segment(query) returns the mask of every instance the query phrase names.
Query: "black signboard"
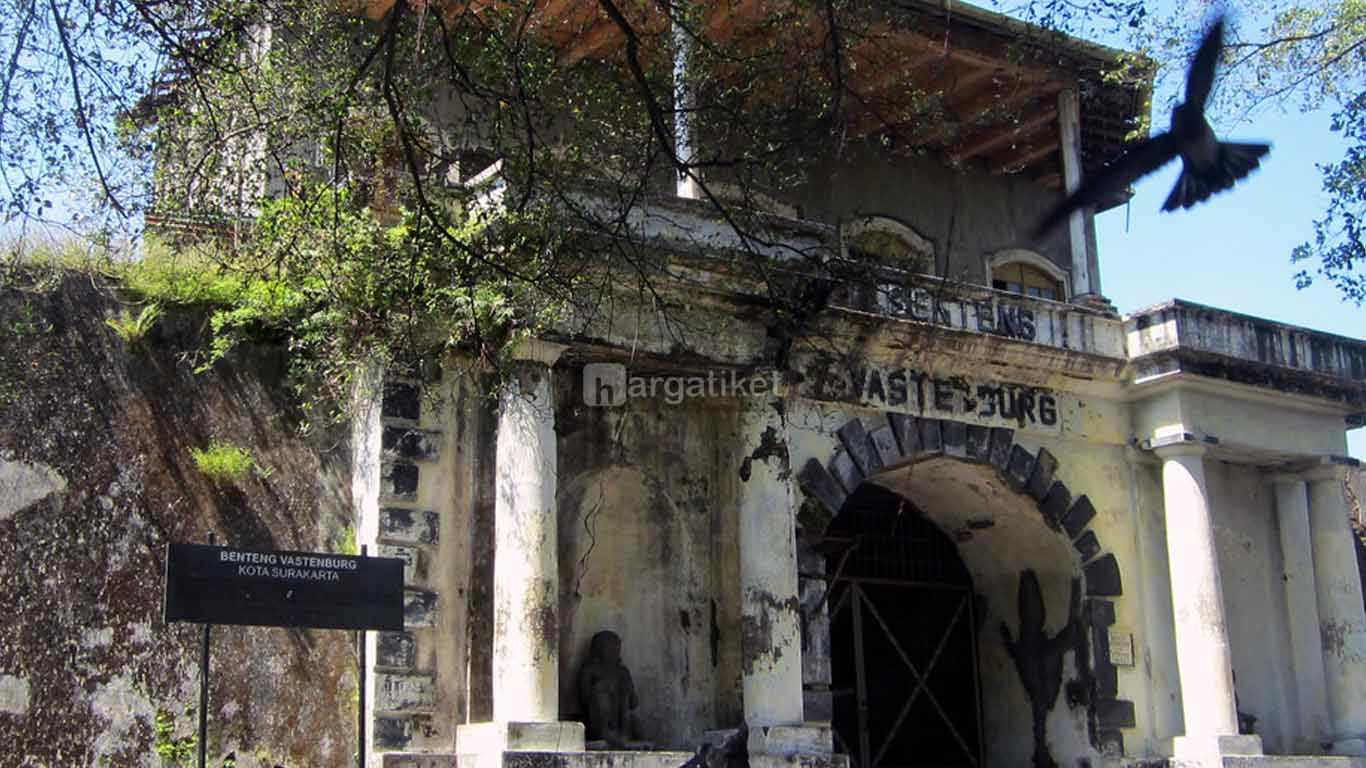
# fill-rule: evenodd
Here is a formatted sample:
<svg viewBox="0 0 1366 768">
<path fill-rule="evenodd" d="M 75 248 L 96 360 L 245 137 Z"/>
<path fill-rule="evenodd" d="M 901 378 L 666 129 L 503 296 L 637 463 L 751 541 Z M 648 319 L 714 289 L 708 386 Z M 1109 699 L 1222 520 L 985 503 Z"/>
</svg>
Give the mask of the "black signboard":
<svg viewBox="0 0 1366 768">
<path fill-rule="evenodd" d="M 398 631 L 403 629 L 403 560 L 291 551 L 255 551 L 203 545 L 170 543 L 167 551 L 164 620 L 213 624 L 302 627 L 363 630 L 368 629 Z"/>
</svg>

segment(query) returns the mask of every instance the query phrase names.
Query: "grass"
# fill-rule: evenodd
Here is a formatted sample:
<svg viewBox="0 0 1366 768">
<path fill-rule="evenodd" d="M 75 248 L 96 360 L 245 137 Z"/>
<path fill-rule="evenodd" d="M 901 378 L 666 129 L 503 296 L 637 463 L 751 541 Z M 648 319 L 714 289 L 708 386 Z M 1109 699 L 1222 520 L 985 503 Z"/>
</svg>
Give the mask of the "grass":
<svg viewBox="0 0 1366 768">
<path fill-rule="evenodd" d="M 175 716 L 164 710 L 159 710 L 154 717 L 154 751 L 161 759 L 164 765 L 180 766 L 189 764 L 194 755 L 196 746 L 196 737 L 192 735 L 181 737 L 175 735 L 176 727 Z"/>
<path fill-rule="evenodd" d="M 212 441 L 207 449 L 192 449 L 192 457 L 198 470 L 217 486 L 235 485 L 245 478 L 256 467 L 256 462 L 249 451 L 233 443 L 222 441 Z"/>
</svg>

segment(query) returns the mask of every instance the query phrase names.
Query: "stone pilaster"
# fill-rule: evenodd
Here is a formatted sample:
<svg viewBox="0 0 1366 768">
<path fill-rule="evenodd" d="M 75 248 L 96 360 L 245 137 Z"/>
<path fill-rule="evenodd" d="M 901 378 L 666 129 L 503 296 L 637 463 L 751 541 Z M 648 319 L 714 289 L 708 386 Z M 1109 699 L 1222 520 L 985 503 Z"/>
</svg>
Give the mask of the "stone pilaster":
<svg viewBox="0 0 1366 768">
<path fill-rule="evenodd" d="M 1312 754 L 1320 750 L 1328 735 L 1330 727 L 1322 651 L 1318 629 L 1320 623 L 1317 604 L 1315 571 L 1309 520 L 1306 481 L 1298 475 L 1284 474 L 1273 478 L 1290 639 L 1292 668 L 1296 695 L 1297 751 Z"/>
<path fill-rule="evenodd" d="M 1340 754 L 1366 755 L 1366 612 L 1345 495 L 1345 467 L 1326 465 L 1307 471 L 1308 488 L 1309 524 L 1312 543 L 1320 636 L 1331 726 L 1332 751 Z"/>
<path fill-rule="evenodd" d="M 353 431 L 356 481 L 353 493 L 359 514 L 356 539 L 374 556 L 398 558 L 404 562 L 404 629 L 399 632 L 367 632 L 367 724 L 370 766 L 391 765 L 396 760 L 447 759 L 454 755 L 455 703 L 439 681 L 460 676 L 451 654 L 444 653 L 447 635 L 459 631 L 459 616 L 441 609 L 440 598 L 445 586 L 440 577 L 442 515 L 451 513 L 441 462 L 446 453 L 445 411 L 438 378 L 428 381 L 387 374 L 376 367 L 362 376 Z"/>
<path fill-rule="evenodd" d="M 1227 629 L 1217 554 L 1203 463 L 1204 447 L 1194 443 L 1179 443 L 1154 449 L 1162 461 L 1164 510 L 1177 656 L 1185 729 L 1184 735 L 1173 740 L 1174 757 L 1207 765 L 1221 765 L 1220 755 L 1262 753 L 1258 736 L 1239 736 Z"/>
</svg>

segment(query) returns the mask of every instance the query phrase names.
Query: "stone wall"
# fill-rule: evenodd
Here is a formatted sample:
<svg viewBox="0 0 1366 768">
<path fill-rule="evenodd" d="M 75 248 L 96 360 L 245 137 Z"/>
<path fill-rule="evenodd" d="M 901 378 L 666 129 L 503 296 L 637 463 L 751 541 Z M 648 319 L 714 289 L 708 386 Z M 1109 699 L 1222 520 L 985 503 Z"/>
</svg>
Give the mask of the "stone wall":
<svg viewBox="0 0 1366 768">
<path fill-rule="evenodd" d="M 193 373 L 185 355 L 202 345 L 203 315 L 169 313 L 139 344 L 128 345 L 103 322 L 125 306 L 114 286 L 81 274 L 44 286 L 9 283 L 0 288 L 0 606 L 0 744 L 6 745 L 0 764 L 32 766 L 162 766 L 155 748 L 154 720 L 160 711 L 174 720 L 166 741 L 195 733 L 200 629 L 197 625 L 166 625 L 161 618 L 165 546 L 170 541 L 204 542 L 212 531 L 220 543 L 257 548 L 337 551 L 352 517 L 347 442 L 327 433 L 301 439 L 287 389 L 281 350 L 265 347 L 243 348 L 202 376 Z M 237 766 L 348 766 L 353 760 L 355 665 L 352 633 L 253 627 L 214 628 L 208 751 L 211 766 L 235 755 Z M 215 438 L 248 447 L 260 469 L 232 486 L 216 487 L 198 472 L 190 454 Z"/>
</svg>

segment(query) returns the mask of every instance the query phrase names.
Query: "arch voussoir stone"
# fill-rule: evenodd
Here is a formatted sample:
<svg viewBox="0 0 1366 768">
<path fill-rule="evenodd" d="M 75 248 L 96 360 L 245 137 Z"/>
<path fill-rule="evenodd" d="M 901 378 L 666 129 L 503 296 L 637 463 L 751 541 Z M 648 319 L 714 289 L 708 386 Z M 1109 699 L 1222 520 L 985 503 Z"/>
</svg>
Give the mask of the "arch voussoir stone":
<svg viewBox="0 0 1366 768">
<path fill-rule="evenodd" d="M 1110 628 L 1116 623 L 1113 599 L 1122 596 L 1121 572 L 1115 554 L 1106 552 L 1091 524 L 1097 512 L 1087 495 L 1076 496 L 1056 477 L 1060 461 L 1044 447 L 1033 453 L 1014 442 L 1014 430 L 890 412 L 869 430 L 859 419 L 852 419 L 836 431 L 840 445 L 825 464 L 814 458 L 808 460 L 797 475 L 802 490 L 828 510 L 832 518 L 839 513 L 848 498 L 870 475 L 901 462 L 938 454 L 991 465 L 1008 488 L 1033 498 L 1046 525 L 1068 537 L 1078 554 L 1086 588 L 1081 633 L 1090 641 L 1077 644 L 1079 670 L 1084 678 L 1091 744 L 1106 755 L 1123 756 L 1123 729 L 1135 726 L 1134 703 L 1119 697 L 1117 668 L 1110 656 Z"/>
<path fill-rule="evenodd" d="M 1071 492 L 1063 482 L 1055 480 L 1040 505 L 1040 510 L 1046 523 L 1054 530 L 1062 530 L 1062 521 L 1073 502 Z"/>
<path fill-rule="evenodd" d="M 836 452 L 827 466 L 830 472 L 847 493 L 851 493 L 867 478 L 853 458 L 845 449 Z M 839 513 L 837 508 L 834 512 Z"/>
<path fill-rule="evenodd" d="M 861 421 L 856 417 L 837 430 L 837 435 L 843 446 L 864 479 L 878 472 L 884 466 L 881 458 L 871 440 Z M 851 493 L 854 488 L 847 488 Z"/>
<path fill-rule="evenodd" d="M 813 458 L 808 460 L 798 474 L 798 482 L 808 495 L 815 499 L 829 511 L 833 517 L 842 508 L 848 495 L 842 486 L 819 461 Z"/>
<path fill-rule="evenodd" d="M 891 466 L 900 462 L 904 456 L 890 423 L 878 426 L 868 433 L 868 437 L 883 467 Z"/>
</svg>

